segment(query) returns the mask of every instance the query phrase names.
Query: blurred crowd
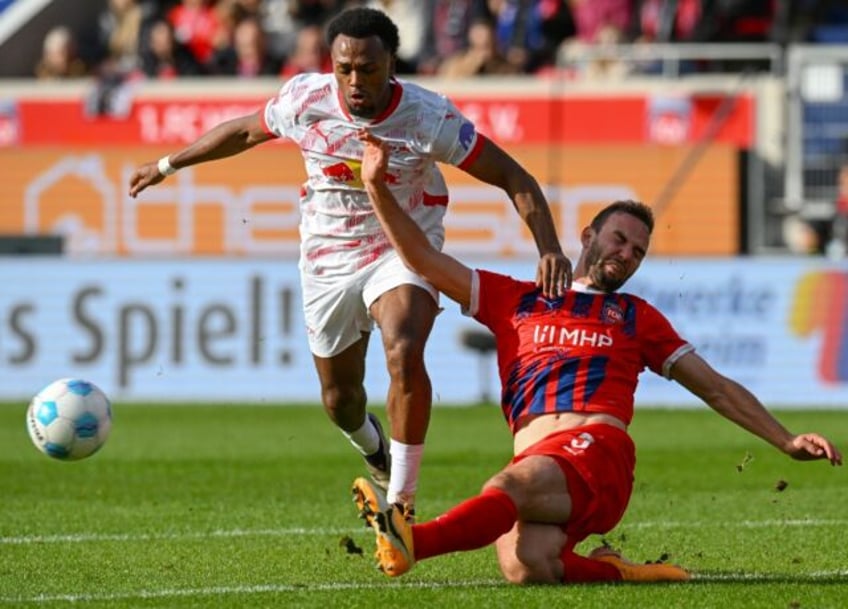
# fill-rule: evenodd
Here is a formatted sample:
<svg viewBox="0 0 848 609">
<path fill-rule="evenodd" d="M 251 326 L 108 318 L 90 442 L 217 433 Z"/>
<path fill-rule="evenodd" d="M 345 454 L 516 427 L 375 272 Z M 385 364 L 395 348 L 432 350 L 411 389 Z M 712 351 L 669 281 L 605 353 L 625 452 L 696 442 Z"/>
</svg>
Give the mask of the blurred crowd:
<svg viewBox="0 0 848 609">
<path fill-rule="evenodd" d="M 834 25 L 837 38 L 845 35 L 848 13 L 844 2 L 831 0 L 368 0 L 108 0 L 108 6 L 89 30 L 75 31 L 60 25 L 51 30 L 44 39 L 42 55 L 34 66 L 34 76 L 57 79 L 91 76 L 124 79 L 164 79 L 188 76 L 287 76 L 306 71 L 327 71 L 331 66 L 322 26 L 339 11 L 352 6 L 370 6 L 387 12 L 399 27 L 401 38 L 397 73 L 459 77 L 490 74 L 545 73 L 556 69 L 558 59 L 589 45 L 654 42 L 782 42 L 813 39 Z"/>
</svg>

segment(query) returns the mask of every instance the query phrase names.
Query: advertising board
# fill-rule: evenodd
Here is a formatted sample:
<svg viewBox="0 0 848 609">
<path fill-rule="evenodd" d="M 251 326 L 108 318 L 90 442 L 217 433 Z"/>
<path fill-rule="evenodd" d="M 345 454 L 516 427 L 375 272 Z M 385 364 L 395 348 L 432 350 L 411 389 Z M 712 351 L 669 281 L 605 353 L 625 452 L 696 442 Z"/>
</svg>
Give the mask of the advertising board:
<svg viewBox="0 0 848 609">
<path fill-rule="evenodd" d="M 89 260 L 4 258 L 0 267 L 0 399 L 27 399 L 43 384 L 65 375 L 83 376 L 100 384 L 118 401 L 210 401 L 232 403 L 319 402 L 319 390 L 303 326 L 297 266 L 291 261 L 195 259 L 141 260 Z M 848 268 L 810 259 L 738 259 L 718 260 L 649 258 L 627 288 L 653 302 L 718 370 L 742 382 L 770 406 L 848 406 Z M 462 333 L 483 328 L 475 320 L 462 316 L 454 302 L 444 301 L 426 353 L 437 405 L 472 404 L 484 394 L 500 395 L 493 356 L 482 356 L 462 346 Z M 639 382 L 638 404 L 692 407 L 701 403 L 676 384 L 646 371 Z M 375 342 L 369 351 L 366 382 L 367 394 L 376 402 L 382 401 L 388 387 L 382 351 Z M 533 261 L 480 260 L 478 265 L 523 278 L 534 276 Z"/>
<path fill-rule="evenodd" d="M 5 169 L 0 191 L 0 234 L 63 234 L 70 255 L 167 256 L 296 256 L 297 250 L 298 193 L 304 178 L 299 150 L 284 142 L 267 144 L 238 157 L 181 171 L 166 183 L 133 201 L 127 194 L 129 176 L 136 165 L 179 149 L 222 121 L 259 110 L 281 85 L 278 81 L 213 81 L 198 83 L 132 83 L 121 90 L 122 112 L 94 113 L 90 102 L 97 89 L 56 85 L 9 88 L 0 93 L 0 161 Z M 566 250 L 575 251 L 578 231 L 598 206 L 617 198 L 635 198 L 657 207 L 660 222 L 653 246 L 660 255 L 708 256 L 737 254 L 740 247 L 740 150 L 752 147 L 755 136 L 755 97 L 746 91 L 656 91 L 578 92 L 568 82 L 507 79 L 463 86 L 448 81 L 423 84 L 446 93 L 480 130 L 518 158 L 546 189 Z M 447 167 L 451 194 L 447 243 L 459 253 L 507 257 L 534 254 L 531 236 L 517 224 L 512 206 L 503 194 Z"/>
<path fill-rule="evenodd" d="M 128 196 L 129 177 L 137 164 L 164 155 L 168 149 L 119 147 L 102 150 L 80 147 L 1 149 L 0 156 L 5 178 L 0 185 L 0 234 L 64 234 L 67 254 L 87 256 L 273 256 L 292 258 L 298 254 L 299 190 L 305 176 L 299 151 L 293 145 L 270 144 L 236 157 L 185 169 L 134 199 Z M 691 149 L 653 145 L 512 145 L 511 151 L 545 187 L 565 250 L 579 250 L 579 231 L 602 205 L 616 199 L 656 200 Z M 707 149 L 676 192 L 659 211 L 652 251 L 660 255 L 732 255 L 739 248 L 738 159 L 734 148 L 716 145 Z M 447 246 L 457 253 L 490 256 L 534 255 L 534 243 L 503 191 L 484 185 L 453 167 L 444 169 L 451 188 L 447 219 Z"/>
</svg>

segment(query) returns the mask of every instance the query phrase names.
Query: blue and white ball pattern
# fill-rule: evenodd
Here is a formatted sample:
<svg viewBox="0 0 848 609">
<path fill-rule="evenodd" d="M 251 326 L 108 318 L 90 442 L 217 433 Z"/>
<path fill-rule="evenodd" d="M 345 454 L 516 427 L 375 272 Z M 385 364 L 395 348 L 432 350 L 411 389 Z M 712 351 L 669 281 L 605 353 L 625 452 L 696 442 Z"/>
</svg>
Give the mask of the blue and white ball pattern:
<svg viewBox="0 0 848 609">
<path fill-rule="evenodd" d="M 38 393 L 30 402 L 27 412 L 27 427 L 33 443 L 40 451 L 53 458 L 64 460 L 78 460 L 92 455 L 104 445 L 110 433 L 112 418 L 110 401 L 94 383 L 79 379 L 66 378 L 55 381 Z"/>
</svg>

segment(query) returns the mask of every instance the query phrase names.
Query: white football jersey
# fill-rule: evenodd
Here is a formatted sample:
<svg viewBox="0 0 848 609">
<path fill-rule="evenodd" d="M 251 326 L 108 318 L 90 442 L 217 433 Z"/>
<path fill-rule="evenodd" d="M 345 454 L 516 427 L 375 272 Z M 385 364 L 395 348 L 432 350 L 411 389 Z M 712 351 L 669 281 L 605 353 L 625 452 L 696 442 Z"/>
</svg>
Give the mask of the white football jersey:
<svg viewBox="0 0 848 609">
<path fill-rule="evenodd" d="M 448 201 L 448 190 L 436 161 L 463 167 L 475 159 L 483 142 L 473 124 L 444 96 L 408 82 L 393 79 L 393 96 L 388 108 L 378 117 L 366 119 L 350 115 L 344 106 L 334 75 L 312 73 L 295 76 L 283 85 L 278 95 L 267 102 L 264 113 L 265 128 L 271 134 L 292 140 L 301 148 L 308 176 L 302 189 L 300 202 L 301 268 L 306 273 L 325 276 L 350 273 L 377 260 L 391 247 L 364 191 L 360 173 L 363 145 L 355 136 L 363 126 L 388 143 L 390 153 L 386 181 L 400 204 L 427 234 L 436 247 L 441 248 L 444 240 L 443 219 Z"/>
</svg>

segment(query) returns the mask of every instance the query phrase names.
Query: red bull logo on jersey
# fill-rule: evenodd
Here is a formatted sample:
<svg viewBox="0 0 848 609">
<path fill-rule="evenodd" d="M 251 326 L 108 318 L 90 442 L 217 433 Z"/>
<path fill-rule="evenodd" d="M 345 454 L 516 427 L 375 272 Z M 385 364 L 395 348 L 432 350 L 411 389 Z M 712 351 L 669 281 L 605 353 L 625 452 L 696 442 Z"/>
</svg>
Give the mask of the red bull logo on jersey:
<svg viewBox="0 0 848 609">
<path fill-rule="evenodd" d="M 343 183 L 361 183 L 360 175 L 361 167 L 360 163 L 348 161 L 349 162 L 338 162 L 322 168 L 323 175 L 335 181 Z"/>
<path fill-rule="evenodd" d="M 321 168 L 321 173 L 337 182 L 353 182 L 359 179 L 358 173 L 359 166 L 354 171 L 353 163 L 344 162 L 336 163 Z"/>
<path fill-rule="evenodd" d="M 362 187 L 361 174 L 361 163 L 357 161 L 341 161 L 322 168 L 323 175 L 336 182 L 342 183 L 357 187 Z M 390 185 L 395 185 L 399 183 L 399 177 L 395 174 L 387 172 L 384 175 L 384 181 Z"/>
<path fill-rule="evenodd" d="M 556 347 L 609 347 L 613 345 L 613 338 L 607 334 L 595 331 L 578 328 L 571 329 L 557 325 L 539 324 L 534 329 L 534 343 L 545 346 Z"/>
<path fill-rule="evenodd" d="M 818 366 L 819 377 L 825 382 L 838 383 L 848 382 L 848 274 L 836 271 L 824 271 L 810 273 L 802 277 L 795 288 L 789 321 L 791 330 L 797 335 L 805 337 L 819 332 L 822 336 Z"/>
</svg>

